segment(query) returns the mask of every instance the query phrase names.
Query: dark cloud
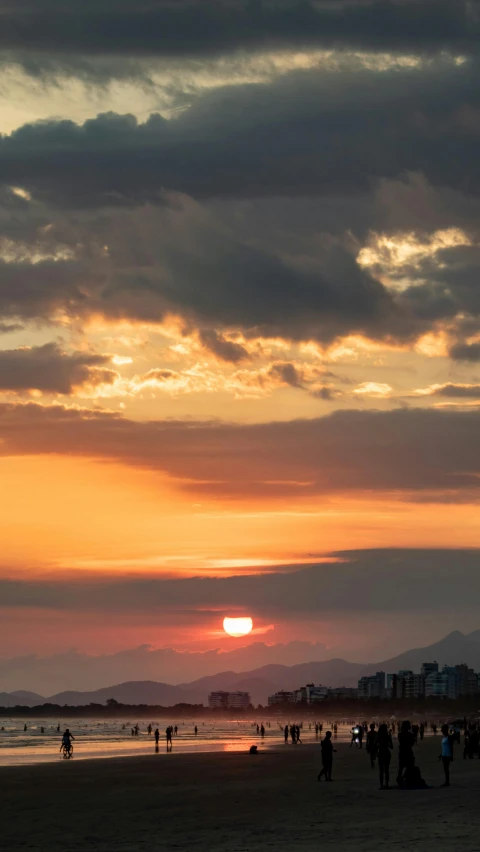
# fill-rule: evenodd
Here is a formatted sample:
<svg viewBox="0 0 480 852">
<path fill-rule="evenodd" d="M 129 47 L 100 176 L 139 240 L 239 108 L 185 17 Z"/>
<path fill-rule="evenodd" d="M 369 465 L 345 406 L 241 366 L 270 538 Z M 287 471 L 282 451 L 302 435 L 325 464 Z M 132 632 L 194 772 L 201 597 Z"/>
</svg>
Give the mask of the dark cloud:
<svg viewBox="0 0 480 852">
<path fill-rule="evenodd" d="M 306 566 L 298 565 L 295 571 L 223 577 L 192 577 L 184 579 L 139 578 L 127 580 L 102 576 L 94 582 L 85 579 L 51 582 L 33 579 L 28 581 L 0 580 L 0 596 L 3 607 L 37 607 L 46 609 L 117 611 L 155 611 L 170 610 L 185 612 L 206 608 L 212 612 L 221 608 L 245 609 L 254 615 L 262 613 L 262 617 L 279 617 L 294 613 L 308 613 L 310 617 L 333 612 L 409 611 L 426 609 L 431 613 L 438 609 L 467 606 L 466 588 L 473 598 L 480 592 L 480 550 L 432 550 L 368 550 L 333 554 L 343 561 Z M 452 569 L 456 578 L 452 582 Z"/>
<path fill-rule="evenodd" d="M 469 362 L 480 362 L 480 343 L 460 343 L 453 346 L 450 350 L 450 356 L 457 360 Z"/>
<path fill-rule="evenodd" d="M 151 0 L 147 2 L 98 0 L 81 3 L 76 0 L 2 0 L 0 7 L 1 14 L 0 47 L 32 73 L 42 73 L 50 55 L 58 54 L 67 68 L 71 56 L 198 57 L 224 55 L 233 51 L 281 50 L 313 48 L 419 52 L 431 53 L 445 51 L 463 54 L 477 50 L 480 32 L 477 0 L 329 0 L 234 0 Z"/>
<path fill-rule="evenodd" d="M 432 395 L 456 398 L 463 398 L 480 399 L 480 385 L 472 385 L 448 383 L 434 390 Z"/>
<path fill-rule="evenodd" d="M 397 498 L 469 501 L 479 499 L 480 411 L 459 412 L 418 409 L 398 409 L 390 412 L 345 410 L 319 419 L 244 425 L 225 424 L 216 422 L 166 421 L 135 422 L 118 415 L 97 411 L 65 409 L 61 406 L 45 407 L 30 403 L 25 405 L 3 404 L 0 408 L 0 452 L 5 455 L 46 454 L 57 453 L 104 459 L 165 472 L 186 490 L 224 499 L 238 497 L 281 498 L 351 492 L 390 492 Z"/>
<path fill-rule="evenodd" d="M 228 340 L 224 336 L 213 329 L 202 329 L 199 333 L 200 339 L 203 345 L 210 351 L 223 361 L 234 363 L 238 363 L 249 358 L 249 354 L 245 347 L 238 343 Z"/>
<path fill-rule="evenodd" d="M 424 67 L 378 71 L 366 69 L 295 72 L 269 84 L 227 86 L 199 96 L 188 109 L 169 121 L 156 114 L 140 125 L 132 115 L 102 114 L 80 126 L 71 121 L 46 121 L 23 126 L 0 140 L 0 182 L 23 186 L 36 196 L 61 205 L 91 206 L 140 203 L 148 199 L 158 202 L 162 187 L 200 197 L 258 197 L 264 195 L 354 195 L 368 190 L 375 179 L 399 177 L 407 171 L 423 172 L 432 183 L 476 193 L 480 190 L 480 168 L 477 156 L 480 108 L 477 61 L 457 65 L 439 60 Z"/>
<path fill-rule="evenodd" d="M 66 353 L 54 342 L 42 346 L 23 348 L 12 350 L 0 350 L 0 391 L 23 391 L 36 389 L 46 392 L 62 394 L 70 394 L 74 389 L 86 384 L 94 385 L 113 382 L 116 376 L 115 372 L 107 368 L 111 357 L 80 352 Z"/>
</svg>

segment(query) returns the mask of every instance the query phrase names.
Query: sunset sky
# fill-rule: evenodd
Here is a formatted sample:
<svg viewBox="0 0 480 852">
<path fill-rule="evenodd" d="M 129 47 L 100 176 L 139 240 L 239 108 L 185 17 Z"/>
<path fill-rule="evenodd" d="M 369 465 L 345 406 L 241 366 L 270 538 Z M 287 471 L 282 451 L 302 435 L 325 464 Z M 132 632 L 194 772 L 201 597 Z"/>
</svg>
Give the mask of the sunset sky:
<svg viewBox="0 0 480 852">
<path fill-rule="evenodd" d="M 143 645 L 195 653 L 256 643 L 320 643 L 322 659 L 337 653 L 365 660 L 438 639 L 450 629 L 480 628 L 479 582 L 480 400 L 480 5 L 475 0 L 77 0 L 0 0 L 0 656 L 110 653 Z M 255 628 L 247 641 L 224 636 L 223 615 L 252 615 Z"/>
</svg>

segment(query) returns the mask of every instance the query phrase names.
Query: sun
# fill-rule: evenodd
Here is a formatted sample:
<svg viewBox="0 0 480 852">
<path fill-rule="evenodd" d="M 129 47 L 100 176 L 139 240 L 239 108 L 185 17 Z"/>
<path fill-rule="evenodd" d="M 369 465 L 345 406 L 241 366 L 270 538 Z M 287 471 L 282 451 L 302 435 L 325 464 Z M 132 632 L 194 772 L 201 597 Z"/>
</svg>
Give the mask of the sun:
<svg viewBox="0 0 480 852">
<path fill-rule="evenodd" d="M 248 635 L 251 631 L 253 627 L 253 622 L 251 617 L 225 617 L 223 621 L 223 627 L 226 633 L 232 637 L 239 638 Z"/>
</svg>

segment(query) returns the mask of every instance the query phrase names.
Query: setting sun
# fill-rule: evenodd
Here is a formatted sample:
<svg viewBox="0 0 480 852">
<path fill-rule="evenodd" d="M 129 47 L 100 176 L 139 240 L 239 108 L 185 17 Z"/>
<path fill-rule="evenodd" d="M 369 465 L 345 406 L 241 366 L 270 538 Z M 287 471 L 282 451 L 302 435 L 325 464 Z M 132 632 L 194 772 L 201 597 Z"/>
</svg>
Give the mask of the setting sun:
<svg viewBox="0 0 480 852">
<path fill-rule="evenodd" d="M 223 627 L 226 633 L 232 637 L 237 638 L 243 637 L 250 633 L 253 627 L 253 620 L 249 617 L 236 617 L 238 618 L 225 617 L 223 621 Z"/>
</svg>

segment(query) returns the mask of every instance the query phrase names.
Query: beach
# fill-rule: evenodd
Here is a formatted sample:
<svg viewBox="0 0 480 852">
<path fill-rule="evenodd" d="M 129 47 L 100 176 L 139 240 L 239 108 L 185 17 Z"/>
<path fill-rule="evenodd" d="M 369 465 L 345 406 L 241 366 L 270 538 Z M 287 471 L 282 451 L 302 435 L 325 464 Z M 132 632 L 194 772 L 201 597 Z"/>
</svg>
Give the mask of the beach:
<svg viewBox="0 0 480 852">
<path fill-rule="evenodd" d="M 34 852 L 123 852 L 196 849 L 200 852 L 254 852 L 273 849 L 315 851 L 324 847 L 350 852 L 374 852 L 388 848 L 426 852 L 478 849 L 477 803 L 480 790 L 480 762 L 464 760 L 458 746 L 452 768 L 452 788 L 441 789 L 442 769 L 438 759 L 440 738 L 430 737 L 416 747 L 416 760 L 432 789 L 415 791 L 379 790 L 378 770 L 372 770 L 365 750 L 357 750 L 340 741 L 334 759 L 333 784 L 317 782 L 321 753 L 319 745 L 276 745 L 255 756 L 238 752 L 183 754 L 166 754 L 164 747 L 148 756 L 75 761 L 0 768 L 3 809 L 0 850 L 28 850 Z M 393 754 L 391 780 L 394 784 L 397 756 Z"/>
</svg>

